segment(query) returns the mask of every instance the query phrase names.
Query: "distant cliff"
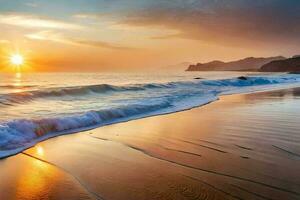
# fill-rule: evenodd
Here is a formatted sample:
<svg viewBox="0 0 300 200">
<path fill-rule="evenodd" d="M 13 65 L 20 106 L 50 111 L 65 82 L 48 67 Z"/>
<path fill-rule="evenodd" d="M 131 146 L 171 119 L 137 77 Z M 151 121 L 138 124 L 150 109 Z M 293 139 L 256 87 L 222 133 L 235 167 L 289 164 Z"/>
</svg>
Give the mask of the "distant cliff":
<svg viewBox="0 0 300 200">
<path fill-rule="evenodd" d="M 262 66 L 259 71 L 266 72 L 300 72 L 300 56 L 294 56 L 294 57 L 282 60 L 273 61 Z"/>
<path fill-rule="evenodd" d="M 265 64 L 275 60 L 280 60 L 285 59 L 285 58 L 281 56 L 276 56 L 278 57 L 258 58 L 250 57 L 243 59 L 235 61 L 227 62 L 218 61 L 214 61 L 206 63 L 199 63 L 195 65 L 190 65 L 186 71 L 257 71 Z"/>
</svg>

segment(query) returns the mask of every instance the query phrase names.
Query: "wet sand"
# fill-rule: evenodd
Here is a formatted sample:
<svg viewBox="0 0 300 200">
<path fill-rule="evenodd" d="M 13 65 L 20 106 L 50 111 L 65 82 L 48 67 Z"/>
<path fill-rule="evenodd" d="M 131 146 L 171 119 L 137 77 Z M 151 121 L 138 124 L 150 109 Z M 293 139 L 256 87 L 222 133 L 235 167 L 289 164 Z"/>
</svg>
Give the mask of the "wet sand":
<svg viewBox="0 0 300 200">
<path fill-rule="evenodd" d="M 137 120 L 104 127 L 76 134 L 57 137 L 41 143 L 15 156 L 0 161 L 0 199 L 91 199 L 134 200 L 175 199 L 179 200 L 190 199 L 270 199 L 279 200 L 300 199 L 300 89 L 283 90 L 243 95 L 232 95 L 223 97 L 218 101 L 205 106 L 187 111 Z"/>
</svg>

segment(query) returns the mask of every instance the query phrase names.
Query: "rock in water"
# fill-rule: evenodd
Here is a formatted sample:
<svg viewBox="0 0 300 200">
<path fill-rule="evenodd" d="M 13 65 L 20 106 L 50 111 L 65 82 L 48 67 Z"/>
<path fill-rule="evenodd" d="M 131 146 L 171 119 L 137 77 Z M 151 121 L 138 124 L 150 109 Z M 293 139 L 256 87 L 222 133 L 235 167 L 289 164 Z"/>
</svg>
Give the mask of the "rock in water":
<svg viewBox="0 0 300 200">
<path fill-rule="evenodd" d="M 240 80 L 248 80 L 248 78 L 244 76 L 241 76 L 237 78 Z"/>
</svg>

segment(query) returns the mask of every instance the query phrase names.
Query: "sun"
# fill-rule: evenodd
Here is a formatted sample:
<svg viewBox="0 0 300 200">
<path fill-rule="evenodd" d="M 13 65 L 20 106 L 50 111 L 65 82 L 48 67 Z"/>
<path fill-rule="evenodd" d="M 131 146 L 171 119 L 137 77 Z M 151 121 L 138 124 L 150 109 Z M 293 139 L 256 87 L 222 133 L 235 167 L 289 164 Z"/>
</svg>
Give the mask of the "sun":
<svg viewBox="0 0 300 200">
<path fill-rule="evenodd" d="M 24 57 L 22 55 L 18 54 L 13 54 L 12 56 L 11 54 L 10 60 L 11 64 L 18 66 L 22 65 L 24 62 Z"/>
<path fill-rule="evenodd" d="M 18 49 L 7 49 L 3 56 L 4 63 L 6 66 L 4 70 L 9 72 L 18 73 L 29 71 L 33 70 L 32 69 L 32 63 L 30 59 L 30 57 L 28 53 L 30 51 L 21 51 Z"/>
</svg>

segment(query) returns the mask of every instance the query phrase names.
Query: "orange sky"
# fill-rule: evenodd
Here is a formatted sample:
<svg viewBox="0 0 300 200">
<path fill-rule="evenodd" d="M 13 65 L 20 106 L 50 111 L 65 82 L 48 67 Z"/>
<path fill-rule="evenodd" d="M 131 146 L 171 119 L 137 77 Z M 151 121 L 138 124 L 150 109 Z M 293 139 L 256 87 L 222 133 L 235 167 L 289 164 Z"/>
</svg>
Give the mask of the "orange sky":
<svg viewBox="0 0 300 200">
<path fill-rule="evenodd" d="M 279 55 L 290 56 L 299 52 L 299 40 L 297 35 L 300 31 L 295 27 L 290 31 L 286 29 L 286 23 L 291 26 L 297 24 L 297 17 L 293 23 L 288 21 L 293 10 L 298 17 L 289 0 L 286 4 L 273 3 L 269 1 L 262 3 L 243 4 L 243 0 L 239 3 L 212 3 L 208 1 L 179 1 L 175 4 L 158 1 L 151 4 L 145 1 L 123 1 L 115 0 L 111 2 L 91 0 L 89 1 L 75 0 L 73 5 L 68 1 L 53 2 L 41 1 L 32 2 L 24 1 L 15 1 L 7 2 L 0 9 L 0 66 L 0 71 L 8 71 L 8 60 L 11 53 L 18 52 L 24 55 L 28 71 L 78 71 L 82 72 L 89 71 L 120 71 L 143 70 L 154 70 L 173 65 L 183 62 L 203 62 L 218 59 L 226 61 L 251 56 L 275 56 Z M 276 14 L 280 14 L 281 19 L 276 19 Z M 274 10 L 265 9 L 270 7 Z"/>
</svg>

